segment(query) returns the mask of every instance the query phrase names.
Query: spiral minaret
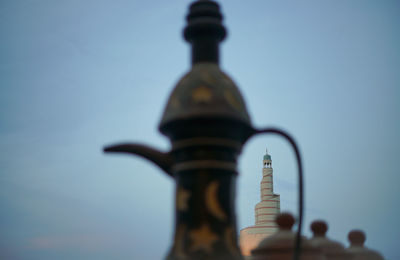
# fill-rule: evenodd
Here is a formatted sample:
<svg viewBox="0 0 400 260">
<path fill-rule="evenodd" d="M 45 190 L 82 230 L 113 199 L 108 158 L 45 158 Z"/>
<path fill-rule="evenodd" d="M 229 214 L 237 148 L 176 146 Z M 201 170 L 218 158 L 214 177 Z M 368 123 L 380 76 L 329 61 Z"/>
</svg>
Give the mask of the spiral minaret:
<svg viewBox="0 0 400 260">
<path fill-rule="evenodd" d="M 263 158 L 262 179 L 260 185 L 260 193 L 261 201 L 255 205 L 255 225 L 245 228 L 240 231 L 240 246 L 242 253 L 245 257 L 249 257 L 252 249 L 256 248 L 260 241 L 276 232 L 278 229 L 275 222 L 276 215 L 280 213 L 280 197 L 278 194 L 274 194 L 273 189 L 273 172 L 271 155 L 270 157 L 267 150 Z"/>
</svg>

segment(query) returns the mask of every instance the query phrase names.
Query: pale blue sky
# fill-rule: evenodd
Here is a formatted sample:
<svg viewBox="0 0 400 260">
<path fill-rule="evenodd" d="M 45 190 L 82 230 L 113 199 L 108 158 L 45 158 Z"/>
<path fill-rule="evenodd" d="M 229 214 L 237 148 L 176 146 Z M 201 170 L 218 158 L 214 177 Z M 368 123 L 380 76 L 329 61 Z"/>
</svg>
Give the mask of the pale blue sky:
<svg viewBox="0 0 400 260">
<path fill-rule="evenodd" d="M 189 69 L 189 47 L 183 40 L 181 34 L 189 1 L 86 0 L 55 1 L 51 0 L 2 0 L 0 7 L 0 259 L 159 259 L 165 255 L 171 243 L 173 228 L 174 183 L 152 165 L 138 158 L 126 156 L 106 156 L 101 152 L 103 145 L 121 141 L 139 141 L 168 150 L 168 140 L 158 133 L 157 128 L 167 98 L 177 80 Z M 398 166 L 400 119 L 400 1 L 354 0 L 275 1 L 269 0 L 220 0 L 229 34 L 221 49 L 221 66 L 237 82 L 247 103 L 248 109 L 256 126 L 279 126 L 290 132 L 297 139 L 304 157 L 306 193 L 305 231 L 309 236 L 309 223 L 316 218 L 326 219 L 330 225 L 329 236 L 348 245 L 346 238 L 349 229 L 360 228 L 367 232 L 367 245 L 378 250 L 388 259 L 400 259 L 398 245 L 400 230 L 398 222 L 400 199 Z M 240 159 L 237 200 L 238 228 L 254 224 L 254 206 L 259 200 L 262 160 L 267 145 L 273 160 L 276 192 L 281 194 L 281 209 L 296 212 L 296 177 L 293 153 L 284 141 L 276 137 L 257 137 L 247 144 Z"/>
</svg>

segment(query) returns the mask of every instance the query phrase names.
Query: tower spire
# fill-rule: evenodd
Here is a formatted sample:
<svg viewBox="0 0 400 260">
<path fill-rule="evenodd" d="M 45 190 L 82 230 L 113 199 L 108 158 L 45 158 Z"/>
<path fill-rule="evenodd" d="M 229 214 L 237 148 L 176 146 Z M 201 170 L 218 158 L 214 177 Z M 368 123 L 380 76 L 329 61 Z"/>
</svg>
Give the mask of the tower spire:
<svg viewBox="0 0 400 260">
<path fill-rule="evenodd" d="M 266 153 L 263 158 L 263 164 L 264 168 L 272 168 L 272 161 L 271 157 L 268 153 L 268 149 L 266 147 Z"/>
</svg>

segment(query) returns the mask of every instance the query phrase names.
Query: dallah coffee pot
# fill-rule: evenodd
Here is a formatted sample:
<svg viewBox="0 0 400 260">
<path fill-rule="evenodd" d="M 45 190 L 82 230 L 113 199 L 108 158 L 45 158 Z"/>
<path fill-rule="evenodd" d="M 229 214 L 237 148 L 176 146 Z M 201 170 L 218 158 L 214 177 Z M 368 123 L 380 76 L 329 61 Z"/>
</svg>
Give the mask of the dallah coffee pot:
<svg viewBox="0 0 400 260">
<path fill-rule="evenodd" d="M 159 131 L 171 140 L 171 150 L 165 153 L 141 144 L 119 144 L 106 147 L 104 152 L 117 152 L 134 154 L 144 157 L 157 165 L 176 181 L 175 238 L 167 259 L 242 259 L 237 241 L 235 206 L 234 202 L 236 189 L 237 160 L 244 144 L 251 137 L 260 133 L 273 133 L 283 135 L 294 147 L 301 172 L 300 156 L 293 139 L 287 134 L 277 129 L 272 128 L 260 130 L 253 128 L 243 98 L 234 82 L 219 68 L 219 43 L 226 37 L 226 30 L 222 24 L 222 17 L 218 3 L 207 0 L 200 0 L 191 4 L 187 20 L 188 24 L 184 30 L 184 37 L 192 46 L 192 68 L 177 84 L 169 98 L 159 126 Z M 301 227 L 301 218 L 302 202 L 300 201 L 299 227 Z"/>
</svg>

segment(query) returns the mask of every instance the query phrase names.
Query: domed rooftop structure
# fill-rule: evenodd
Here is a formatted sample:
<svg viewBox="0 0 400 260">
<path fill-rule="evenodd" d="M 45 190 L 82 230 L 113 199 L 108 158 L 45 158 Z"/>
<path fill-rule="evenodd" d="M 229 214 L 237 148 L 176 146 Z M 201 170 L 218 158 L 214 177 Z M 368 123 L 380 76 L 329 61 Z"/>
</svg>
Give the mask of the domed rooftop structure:
<svg viewBox="0 0 400 260">
<path fill-rule="evenodd" d="M 376 251 L 368 248 L 364 246 L 365 240 L 366 242 L 366 237 L 365 233 L 361 230 L 353 230 L 349 232 L 348 237 L 350 244 L 349 248 L 347 248 L 347 252 L 351 253 L 354 257 L 353 260 L 383 260 L 384 258 Z"/>
<path fill-rule="evenodd" d="M 292 260 L 295 249 L 295 245 L 296 235 L 292 230 L 295 220 L 293 216 L 289 213 L 281 213 L 276 217 L 276 222 L 280 229 L 274 234 L 262 240 L 256 249 L 252 250 L 252 260 L 263 260 L 267 259 L 276 260 Z M 302 236 L 301 239 L 301 252 L 300 259 L 307 260 L 325 260 L 322 250 L 312 245 L 306 237 Z"/>
<path fill-rule="evenodd" d="M 312 222 L 310 228 L 313 233 L 313 237 L 309 240 L 311 244 L 321 249 L 327 260 L 342 260 L 353 259 L 351 254 L 346 252 L 344 247 L 341 243 L 328 239 L 326 235 L 328 229 L 328 225 L 325 221 L 321 220 L 317 220 Z"/>
</svg>

